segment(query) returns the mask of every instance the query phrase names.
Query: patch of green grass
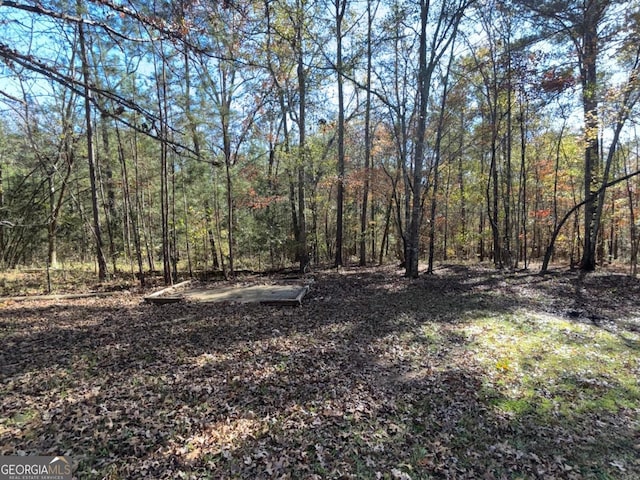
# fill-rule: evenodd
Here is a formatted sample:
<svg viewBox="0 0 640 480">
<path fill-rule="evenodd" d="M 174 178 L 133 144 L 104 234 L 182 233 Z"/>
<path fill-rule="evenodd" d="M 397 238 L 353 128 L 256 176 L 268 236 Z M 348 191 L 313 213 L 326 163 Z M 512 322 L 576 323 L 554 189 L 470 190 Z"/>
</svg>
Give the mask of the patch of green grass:
<svg viewBox="0 0 640 480">
<path fill-rule="evenodd" d="M 608 331 L 595 325 L 574 322 L 550 315 L 522 311 L 488 318 L 478 318 L 461 327 L 472 340 L 468 347 L 484 370 L 480 399 L 496 416 L 508 419 L 517 429 L 505 437 L 505 443 L 523 455 L 528 451 L 536 452 L 539 456 L 553 456 L 562 451 L 568 465 L 579 465 L 584 478 L 609 479 L 617 464 L 635 465 L 638 459 L 633 440 L 639 426 L 619 418 L 631 418 L 640 408 L 640 384 L 638 380 L 638 352 L 628 343 L 638 341 L 638 334 L 626 331 L 624 337 L 615 331 Z M 567 436 L 567 445 L 551 442 L 548 431 L 557 437 Z"/>
<path fill-rule="evenodd" d="M 486 369 L 491 385 L 498 390 L 502 399 L 493 405 L 507 412 L 518 414 L 534 409 L 546 413 L 556 404 L 562 414 L 571 415 L 591 412 L 600 410 L 614 413 L 621 408 L 640 408 L 640 388 L 633 366 L 633 358 L 638 354 L 628 347 L 624 339 L 615 334 L 594 326 L 571 322 L 557 317 L 523 312 L 497 318 L 479 319 L 464 328 L 475 339 L 471 346 L 477 358 Z"/>
<path fill-rule="evenodd" d="M 10 417 L 7 422 L 9 426 L 22 427 L 29 424 L 34 421 L 38 416 L 38 412 L 33 409 L 28 409 L 17 413 Z"/>
<path fill-rule="evenodd" d="M 418 339 L 426 348 L 427 352 L 431 353 L 435 353 L 440 350 L 444 338 L 442 334 L 442 325 L 432 322 L 421 325 L 421 334 Z"/>
</svg>

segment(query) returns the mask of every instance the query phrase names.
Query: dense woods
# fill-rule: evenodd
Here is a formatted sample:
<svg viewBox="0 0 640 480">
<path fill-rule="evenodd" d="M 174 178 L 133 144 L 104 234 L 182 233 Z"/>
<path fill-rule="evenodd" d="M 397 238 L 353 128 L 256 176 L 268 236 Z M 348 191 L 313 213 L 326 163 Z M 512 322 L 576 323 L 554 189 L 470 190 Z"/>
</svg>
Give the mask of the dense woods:
<svg viewBox="0 0 640 480">
<path fill-rule="evenodd" d="M 0 363 L 0 458 L 30 461 L 32 456 L 55 455 L 48 465 L 66 462 L 76 478 L 400 479 L 640 479 L 640 284 L 637 270 L 640 241 L 640 0 L 0 0 Z"/>
<path fill-rule="evenodd" d="M 635 275 L 640 243 L 640 141 L 636 126 L 640 60 L 640 6 L 637 1 L 421 0 L 265 0 L 146 2 L 27 0 L 0 3 L 0 264 L 5 270 L 22 265 L 57 267 L 76 262 L 94 262 L 101 280 L 115 272 L 161 271 L 167 284 L 186 271 L 218 270 L 231 277 L 238 269 L 268 270 L 292 265 L 402 263 L 408 276 L 418 276 L 418 262 L 457 261 L 491 261 L 498 268 L 528 267 L 531 262 L 561 262 L 589 271 L 607 262 L 623 262 Z"/>
</svg>

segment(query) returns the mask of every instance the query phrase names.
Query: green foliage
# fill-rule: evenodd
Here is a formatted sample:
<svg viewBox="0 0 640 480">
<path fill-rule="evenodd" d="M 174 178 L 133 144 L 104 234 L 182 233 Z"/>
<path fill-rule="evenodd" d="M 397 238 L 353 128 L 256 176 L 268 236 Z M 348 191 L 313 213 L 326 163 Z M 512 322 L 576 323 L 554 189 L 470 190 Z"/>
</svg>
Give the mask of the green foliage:
<svg viewBox="0 0 640 480">
<path fill-rule="evenodd" d="M 167 5 L 153 11 L 144 1 L 137 12 L 110 6 L 82 6 L 89 48 L 92 122 L 99 173 L 99 218 L 105 234 L 105 251 L 113 250 L 114 261 L 132 265 L 139 255 L 151 269 L 162 251 L 160 152 L 164 141 L 175 172 L 167 172 L 171 257 L 181 265 L 212 265 L 212 245 L 220 259 L 237 247 L 236 262 L 247 268 L 285 266 L 296 258 L 294 218 L 300 218 L 298 195 L 305 193 L 306 234 L 322 261 L 334 256 L 337 182 L 345 186 L 344 212 L 345 252 L 349 258 L 359 246 L 364 178 L 364 145 L 365 79 L 368 49 L 364 5 L 346 2 L 344 38 L 346 111 L 346 178 L 335 177 L 337 104 L 335 98 L 334 10 L 322 2 L 281 0 L 264 4 L 252 2 Z M 544 252 L 557 219 L 583 198 L 584 141 L 581 121 L 579 72 L 562 62 L 572 46 L 556 35 L 553 53 L 534 40 L 547 29 L 541 24 L 525 24 L 524 11 L 490 4 L 491 8 L 466 8 L 461 29 L 476 39 L 467 49 L 459 36 L 446 98 L 442 99 L 448 52 L 434 66 L 427 128 L 427 165 L 433 165 L 435 138 L 441 136 L 439 191 L 433 191 L 433 170 L 424 173 L 425 206 L 436 200 L 435 258 L 467 260 L 482 250 L 484 258 L 496 257 L 492 241 L 493 183 L 497 183 L 497 236 L 514 257 L 537 260 Z M 0 220 L 21 226 L 1 228 L 2 266 L 46 262 L 50 245 L 56 244 L 60 261 L 85 260 L 95 254 L 89 220 L 93 216 L 88 178 L 83 96 L 79 85 L 70 80 L 79 70 L 76 24 L 64 18 L 79 7 L 50 1 L 50 11 L 21 12 L 34 22 L 25 22 L 10 7 L 0 6 L 1 21 L 7 26 L 7 45 L 23 56 L 0 52 L 5 65 L 0 143 L 3 197 Z M 367 240 L 368 258 L 390 260 L 400 257 L 411 196 L 415 146 L 418 4 L 398 0 L 372 12 L 371 178 Z M 593 91 L 609 120 L 621 111 L 622 92 L 635 95 L 636 83 L 615 84 L 632 73 L 637 5 L 621 1 L 614 10 L 629 20 L 627 29 L 610 22 L 607 9 L 599 19 L 610 27 L 600 46 L 612 67 Z M 619 186 L 615 213 L 604 212 L 602 233 L 618 246 L 618 260 L 630 261 L 631 211 Z M 636 169 L 635 135 L 628 129 L 623 136 L 625 156 L 617 158 L 610 179 Z M 575 258 L 579 230 L 566 226 L 558 237 L 555 259 Z M 305 152 L 300 152 L 300 78 L 305 78 Z M 459 4 L 446 0 L 427 11 L 430 23 L 455 10 Z M 559 5 L 545 2 L 542 13 Z M 229 160 L 230 179 L 221 166 Z M 67 178 L 65 171 L 68 159 L 73 161 Z M 497 177 L 490 171 L 493 155 Z M 430 226 L 423 222 L 424 240 Z M 232 232 L 225 223 L 233 216 Z M 234 233 L 230 247 L 226 234 Z M 532 2 L 515 3 L 535 8 Z M 27 46 L 37 46 L 34 56 Z M 445 107 L 439 124 L 440 105 Z"/>
</svg>

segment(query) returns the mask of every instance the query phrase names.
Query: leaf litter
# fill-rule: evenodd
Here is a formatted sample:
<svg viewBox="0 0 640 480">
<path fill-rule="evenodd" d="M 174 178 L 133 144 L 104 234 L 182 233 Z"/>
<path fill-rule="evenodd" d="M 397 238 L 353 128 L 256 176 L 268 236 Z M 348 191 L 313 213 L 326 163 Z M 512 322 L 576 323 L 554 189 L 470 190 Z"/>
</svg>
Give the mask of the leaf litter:
<svg viewBox="0 0 640 480">
<path fill-rule="evenodd" d="M 612 273 L 581 278 L 569 272 L 546 275 L 498 272 L 478 267 L 447 266 L 417 280 L 404 279 L 398 270 L 388 267 L 316 272 L 314 284 L 302 307 L 192 303 L 158 306 L 142 304 L 140 295 L 124 294 L 115 297 L 5 304 L 0 311 L 0 455 L 71 455 L 79 478 L 128 479 L 132 478 L 361 479 L 541 479 L 640 478 L 640 424 L 638 281 Z"/>
</svg>

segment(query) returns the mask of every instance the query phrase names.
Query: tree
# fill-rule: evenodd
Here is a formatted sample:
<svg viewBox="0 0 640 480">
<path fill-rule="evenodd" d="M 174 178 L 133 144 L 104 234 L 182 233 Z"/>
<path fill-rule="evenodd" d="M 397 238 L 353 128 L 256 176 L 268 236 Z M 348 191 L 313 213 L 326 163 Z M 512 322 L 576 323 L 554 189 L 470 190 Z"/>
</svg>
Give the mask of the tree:
<svg viewBox="0 0 640 480">
<path fill-rule="evenodd" d="M 100 193 L 102 189 L 97 161 L 96 134 L 93 115 L 97 110 L 106 126 L 106 119 L 114 119 L 119 123 L 142 134 L 160 141 L 173 148 L 180 148 L 187 152 L 192 150 L 171 140 L 165 131 L 158 131 L 152 127 L 159 119 L 149 104 L 145 105 L 133 97 L 128 96 L 117 86 L 103 85 L 97 67 L 90 64 L 94 36 L 100 33 L 114 41 L 111 47 L 119 52 L 139 52 L 137 47 L 156 38 L 168 38 L 174 41 L 182 39 L 184 31 L 154 14 L 142 13 L 146 8 L 135 11 L 126 7 L 112 3 L 96 5 L 92 2 L 76 5 L 75 12 L 69 13 L 67 5 L 54 1 L 36 4 L 9 1 L 0 4 L 0 13 L 11 34 L 0 42 L 0 58 L 20 76 L 30 74 L 56 83 L 69 94 L 85 98 L 85 123 L 93 221 L 92 235 L 95 240 L 97 253 L 98 275 L 100 279 L 106 278 L 106 262 L 102 248 L 102 228 L 100 216 Z M 21 42 L 21 33 L 38 44 L 42 39 L 34 28 L 29 29 L 20 17 L 29 16 L 33 19 L 33 25 L 55 28 L 60 32 L 58 48 L 37 49 L 35 56 L 30 49 L 31 42 Z M 68 70 L 62 58 L 78 58 L 80 75 L 76 75 L 74 64 Z M 108 181 L 107 212 L 114 214 L 114 197 Z M 144 118 L 145 122 L 131 122 L 129 115 L 122 115 L 126 111 L 135 113 Z M 188 48 L 200 51 L 197 46 L 190 44 Z M 50 238 L 54 238 L 55 229 L 50 231 Z M 110 165 L 105 171 L 109 179 Z M 8 92 L 3 92 L 7 98 L 13 95 Z M 172 130 L 166 123 L 158 122 Z M 109 227 L 110 238 L 113 233 Z M 112 227 L 109 219 L 108 226 Z"/>
<path fill-rule="evenodd" d="M 95 155 L 94 135 L 91 106 L 93 93 L 89 86 L 91 82 L 84 28 L 83 22 L 81 21 L 77 24 L 81 65 L 83 92 L 85 113 L 87 147 L 87 156 L 91 189 L 91 200 L 93 220 L 93 233 L 95 244 L 98 269 L 98 277 L 101 281 L 106 279 L 107 271 L 106 261 L 103 250 L 103 245 L 97 192 L 98 192 Z M 78 12 L 81 17 L 82 5 L 78 0 L 77 7 Z"/>
<path fill-rule="evenodd" d="M 431 9 L 439 5 L 432 6 L 430 0 L 420 0 L 420 19 L 418 77 L 418 103 L 417 122 L 414 141 L 415 145 L 414 153 L 411 216 L 408 231 L 408 243 L 405 275 L 416 279 L 418 275 L 418 267 L 420 247 L 420 228 L 422 220 L 423 202 L 423 168 L 426 145 L 425 137 L 427 117 L 427 108 L 430 96 L 433 72 L 447 51 L 454 39 L 464 12 L 474 0 L 442 0 L 436 12 L 432 28 L 433 36 L 428 38 L 428 27 L 431 17 L 435 13 Z"/>
<path fill-rule="evenodd" d="M 367 214 L 371 176 L 372 137 L 371 126 L 372 94 L 371 90 L 372 82 L 373 42 L 372 34 L 373 24 L 380 2 L 376 2 L 373 6 L 373 0 L 367 0 L 367 22 L 366 45 L 366 59 L 365 92 L 366 96 L 365 105 L 364 136 L 364 173 L 365 175 L 362 196 L 362 205 L 360 223 L 359 266 L 365 266 L 367 262 L 366 250 L 367 236 L 368 231 L 367 226 L 369 220 Z M 374 248 L 372 245 L 372 254 L 374 254 Z M 373 234 L 370 238 L 374 239 Z"/>
<path fill-rule="evenodd" d="M 90 1 L 67 8 L 58 0 L 37 3 L 14 1 L 0 3 L 0 19 L 7 32 L 1 41 L 0 119 L 5 127 L 0 164 L 0 243 L 4 265 L 100 258 L 93 252 L 108 248 L 115 272 L 123 255 L 142 280 L 160 261 L 165 282 L 175 281 L 179 272 L 218 266 L 228 275 L 241 268 L 282 267 L 293 261 L 303 272 L 311 257 L 338 265 L 357 254 L 360 264 L 397 258 L 410 278 L 418 274 L 418 258 L 428 250 L 430 273 L 438 259 L 492 258 L 498 268 L 544 256 L 546 246 L 558 245 L 553 260 L 585 256 L 579 246 L 585 241 L 578 203 L 592 209 L 589 242 L 600 260 L 608 244 L 610 256 L 637 262 L 637 231 L 625 224 L 638 222 L 636 177 L 609 193 L 600 187 L 634 171 L 635 151 L 626 133 L 638 99 L 638 4 L 627 0 L 581 2 L 510 0 L 436 0 L 351 3 L 347 0 L 298 0 L 214 2 L 142 2 L 135 11 L 117 3 Z M 570 124 L 577 107 L 586 126 L 581 133 Z M 540 41 L 557 45 L 554 52 L 539 52 Z M 41 48 L 45 32 L 55 32 L 49 48 Z M 461 33 L 468 39 L 464 57 L 457 46 Z M 570 210 L 571 227 L 556 233 Z M 467 13 L 475 13 L 465 32 Z M 590 195 L 580 193 L 590 181 Z M 99 249 L 95 231 L 102 235 Z"/>
<path fill-rule="evenodd" d="M 574 48 L 582 91 L 582 103 L 584 127 L 584 220 L 583 253 L 580 268 L 585 271 L 593 271 L 596 266 L 596 247 L 602 209 L 598 207 L 598 197 L 593 194 L 599 190 L 599 186 L 607 182 L 602 177 L 600 150 L 601 131 L 600 126 L 599 99 L 602 90 L 598 72 L 598 65 L 601 52 L 605 51 L 603 42 L 616 36 L 615 17 L 621 13 L 620 8 L 631 3 L 617 0 L 563 1 L 547 0 L 541 1 L 519 0 L 519 3 L 535 13 L 540 20 L 545 22 L 545 33 L 549 35 L 550 30 L 557 33 L 557 37 L 569 41 Z M 616 15 L 607 15 L 613 10 Z"/>
<path fill-rule="evenodd" d="M 439 184 L 439 171 L 442 158 L 442 140 L 445 133 L 445 128 L 446 106 L 448 98 L 451 69 L 455 58 L 454 53 L 455 41 L 451 41 L 451 50 L 449 56 L 449 60 L 445 69 L 441 76 L 442 90 L 435 136 L 436 136 L 435 143 L 433 147 L 434 152 L 433 173 L 433 192 L 430 209 L 429 238 L 429 252 L 427 273 L 432 274 L 434 270 L 435 240 L 436 226 L 437 199 Z M 446 245 L 445 247 L 445 256 L 446 254 Z"/>
<path fill-rule="evenodd" d="M 343 235 L 344 221 L 343 217 L 344 205 L 345 161 L 345 118 L 343 65 L 343 23 L 347 7 L 347 0 L 334 0 L 335 16 L 336 58 L 336 66 L 338 97 L 337 147 L 338 151 L 337 188 L 336 213 L 336 239 L 335 266 L 339 267 L 344 264 L 343 257 Z"/>
</svg>

